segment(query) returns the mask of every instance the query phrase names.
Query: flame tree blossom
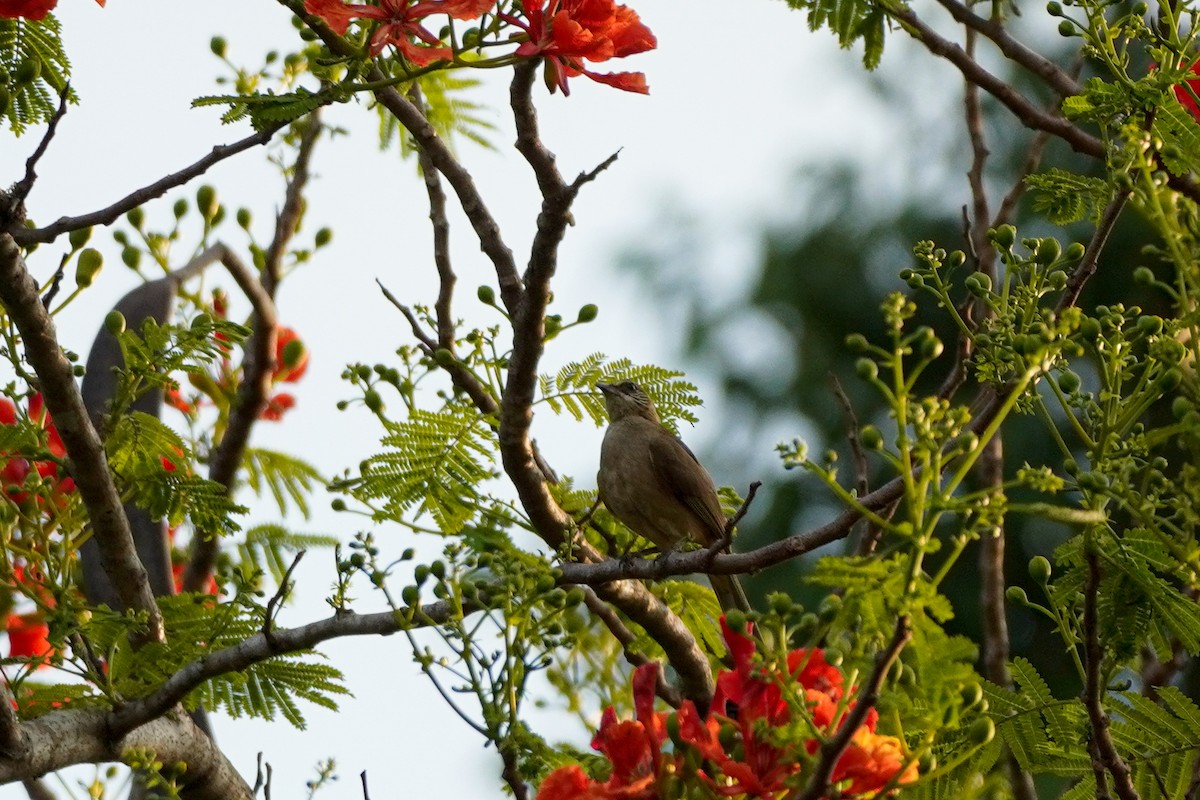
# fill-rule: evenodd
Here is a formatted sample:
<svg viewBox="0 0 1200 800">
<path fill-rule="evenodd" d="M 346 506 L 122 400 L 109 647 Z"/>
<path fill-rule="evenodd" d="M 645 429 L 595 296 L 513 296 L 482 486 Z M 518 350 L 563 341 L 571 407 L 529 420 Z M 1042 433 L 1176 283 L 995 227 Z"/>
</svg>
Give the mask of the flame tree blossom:
<svg viewBox="0 0 1200 800">
<path fill-rule="evenodd" d="M 635 720 L 619 721 L 613 708 L 605 711 L 592 746 L 612 764 L 608 779 L 601 781 L 588 776 L 578 764 L 562 767 L 549 774 L 539 790 L 538 800 L 637 800 L 679 796 L 689 783 L 704 787 L 704 795 L 738 798 L 777 797 L 804 785 L 806 768 L 822 743 L 839 729 L 854 703 L 845 698 L 844 675 L 827 661 L 822 649 L 791 650 L 783 666 L 755 662 L 755 643 L 750 637 L 732 630 L 721 620 L 734 668 L 720 672 L 711 711 L 703 717 L 689 700 L 676 713 L 675 747 L 665 752 L 669 715 L 653 711 L 657 666 L 651 663 L 635 670 L 633 681 Z M 917 767 L 898 738 L 876 733 L 878 713 L 872 708 L 833 769 L 831 784 L 839 798 L 874 798 L 888 785 L 910 783 L 918 779 Z"/>
<path fill-rule="evenodd" d="M 0 0 L 0 18 L 25 18 L 37 21 L 44 19 L 46 15 L 56 7 L 58 0 Z M 104 7 L 106 0 L 96 0 L 97 4 Z"/>
<path fill-rule="evenodd" d="M 381 0 L 377 6 L 357 3 L 345 3 L 340 0 L 305 0 L 305 11 L 321 18 L 337 35 L 344 35 L 352 21 L 359 19 L 375 20 L 380 23 L 371 36 L 368 51 L 373 56 L 377 56 L 390 44 L 410 62 L 418 66 L 426 66 L 437 61 L 450 60 L 454 57 L 450 48 L 443 46 L 440 39 L 421 24 L 428 17 L 443 14 L 455 19 L 464 20 L 476 19 L 495 6 L 495 0 Z"/>
<path fill-rule="evenodd" d="M 518 47 L 515 56 L 523 58 L 542 56 L 545 60 L 545 82 L 552 92 L 560 88 L 565 96 L 569 94 L 568 79 L 580 75 L 626 91 L 648 94 L 648 87 L 643 72 L 597 73 L 584 68 L 584 61 L 598 63 L 651 50 L 658 45 L 655 36 L 632 9 L 609 0 L 520 0 L 526 20 L 505 15 L 501 18 L 523 30 L 528 39 Z"/>
</svg>

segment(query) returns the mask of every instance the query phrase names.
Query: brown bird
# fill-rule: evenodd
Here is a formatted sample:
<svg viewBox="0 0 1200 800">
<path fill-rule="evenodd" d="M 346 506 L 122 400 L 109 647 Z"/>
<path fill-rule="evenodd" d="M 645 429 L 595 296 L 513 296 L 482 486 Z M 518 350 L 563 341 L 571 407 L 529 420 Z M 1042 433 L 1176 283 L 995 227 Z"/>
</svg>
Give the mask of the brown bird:
<svg viewBox="0 0 1200 800">
<path fill-rule="evenodd" d="M 603 440 L 598 477 L 599 496 L 609 511 L 631 530 L 649 540 L 665 553 L 675 549 L 688 539 L 709 547 L 724 537 L 726 522 L 712 479 L 689 448 L 662 425 L 653 402 L 637 384 L 629 380 L 614 384 L 596 383 L 604 397 L 610 421 Z M 746 596 L 732 575 L 710 575 L 710 580 L 723 610 L 750 610 Z"/>
</svg>

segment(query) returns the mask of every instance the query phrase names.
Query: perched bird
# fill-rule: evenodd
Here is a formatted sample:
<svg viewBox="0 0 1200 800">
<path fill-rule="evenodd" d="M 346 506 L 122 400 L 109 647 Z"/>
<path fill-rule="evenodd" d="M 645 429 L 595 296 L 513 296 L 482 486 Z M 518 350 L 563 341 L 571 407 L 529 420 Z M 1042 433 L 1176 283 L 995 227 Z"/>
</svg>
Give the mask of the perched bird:
<svg viewBox="0 0 1200 800">
<path fill-rule="evenodd" d="M 662 426 L 653 402 L 637 384 L 630 380 L 614 384 L 598 383 L 597 387 L 603 394 L 610 421 L 603 440 L 598 477 L 599 496 L 609 511 L 631 530 L 651 541 L 663 552 L 669 552 L 688 539 L 709 547 L 724 536 L 726 521 L 711 477 L 684 443 Z M 710 575 L 710 580 L 722 609 L 749 611 L 749 603 L 735 577 L 728 575 Z"/>
</svg>

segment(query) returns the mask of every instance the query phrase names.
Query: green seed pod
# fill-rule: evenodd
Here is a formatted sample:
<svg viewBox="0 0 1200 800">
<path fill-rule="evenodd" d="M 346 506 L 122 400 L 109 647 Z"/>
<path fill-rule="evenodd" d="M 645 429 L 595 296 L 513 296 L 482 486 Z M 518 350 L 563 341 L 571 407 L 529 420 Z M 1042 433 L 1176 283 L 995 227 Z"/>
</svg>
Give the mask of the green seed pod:
<svg viewBox="0 0 1200 800">
<path fill-rule="evenodd" d="M 1029 573 L 1032 578 L 1041 585 L 1045 585 L 1049 580 L 1052 574 L 1052 568 L 1051 564 L 1047 558 L 1039 555 L 1031 559 L 1028 566 Z"/>
<path fill-rule="evenodd" d="M 866 380 L 873 380 L 877 378 L 878 374 L 878 365 L 872 359 L 866 358 L 861 358 L 856 361 L 855 369 L 858 376 Z"/>
<path fill-rule="evenodd" d="M 1040 239 L 1035 252 L 1035 262 L 1044 266 L 1048 266 L 1058 260 L 1061 254 L 1061 247 L 1058 241 L 1050 237 Z"/>
<path fill-rule="evenodd" d="M 987 717 L 982 717 L 973 723 L 968 733 L 969 740 L 975 744 L 981 746 L 986 744 L 994 738 L 995 732 L 995 725 L 991 718 Z"/>
<path fill-rule="evenodd" d="M 215 188 L 210 185 L 202 185 L 197 191 L 196 197 L 197 207 L 200 212 L 205 218 L 210 220 L 216 217 L 219 207 Z"/>
<path fill-rule="evenodd" d="M 14 73 L 14 82 L 19 85 L 31 83 L 36 80 L 41 75 L 41 61 L 35 58 L 28 58 L 21 62 L 16 69 Z"/>
<path fill-rule="evenodd" d="M 845 339 L 845 346 L 853 353 L 865 353 L 869 348 L 869 344 L 867 339 L 862 333 L 854 333 L 849 335 Z"/>
<path fill-rule="evenodd" d="M 577 318 L 577 322 L 582 323 L 588 323 L 596 319 L 598 312 L 598 306 L 594 304 L 585 304 L 579 311 Z"/>
<path fill-rule="evenodd" d="M 495 293 L 492 287 L 487 285 L 480 285 L 477 290 L 477 298 L 486 305 L 495 305 Z"/>
<path fill-rule="evenodd" d="M 1011 225 L 1002 225 L 994 229 L 988 231 L 988 239 L 998 246 L 1006 250 L 1011 249 L 1015 243 L 1017 231 L 1015 227 Z"/>
<path fill-rule="evenodd" d="M 93 248 L 87 248 L 80 253 L 77 263 L 76 276 L 76 284 L 81 288 L 86 288 L 92 285 L 103 266 L 103 256 L 99 251 Z"/>
<path fill-rule="evenodd" d="M 107 314 L 104 321 L 104 326 L 107 331 L 114 336 L 123 333 L 126 329 L 126 320 L 123 314 L 119 311 L 115 309 Z"/>
<path fill-rule="evenodd" d="M 1081 381 L 1080 376 L 1071 370 L 1065 370 L 1058 376 L 1058 385 L 1061 390 L 1068 394 L 1075 392 L 1080 387 Z"/>
<path fill-rule="evenodd" d="M 83 247 L 90 239 L 93 230 L 91 226 L 72 230 L 69 234 L 69 242 L 74 250 L 78 250 Z"/>
<path fill-rule="evenodd" d="M 859 438 L 864 447 L 870 450 L 880 450 L 883 446 L 883 438 L 881 433 L 877 427 L 873 425 L 866 425 L 859 431 Z"/>
</svg>

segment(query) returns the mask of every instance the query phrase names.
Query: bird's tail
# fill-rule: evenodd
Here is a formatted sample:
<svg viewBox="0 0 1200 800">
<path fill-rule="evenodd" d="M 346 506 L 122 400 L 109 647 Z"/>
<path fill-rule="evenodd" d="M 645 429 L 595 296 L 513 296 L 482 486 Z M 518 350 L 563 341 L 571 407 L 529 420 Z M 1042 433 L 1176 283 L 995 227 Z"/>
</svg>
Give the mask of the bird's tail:
<svg viewBox="0 0 1200 800">
<path fill-rule="evenodd" d="M 751 609 L 748 599 L 737 578 L 732 575 L 708 575 L 709 579 L 723 612 L 735 610 L 748 613 Z"/>
</svg>

